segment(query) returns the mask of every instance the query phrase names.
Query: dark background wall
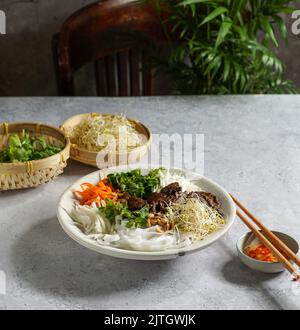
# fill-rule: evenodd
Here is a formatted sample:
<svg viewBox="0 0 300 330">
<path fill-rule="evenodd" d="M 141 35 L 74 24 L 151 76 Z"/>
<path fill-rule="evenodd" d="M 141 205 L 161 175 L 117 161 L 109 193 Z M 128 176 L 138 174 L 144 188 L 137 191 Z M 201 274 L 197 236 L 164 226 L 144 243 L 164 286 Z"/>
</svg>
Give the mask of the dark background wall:
<svg viewBox="0 0 300 330">
<path fill-rule="evenodd" d="M 5 11 L 7 22 L 7 35 L 0 35 L 0 95 L 4 95 L 9 96 L 13 95 L 36 96 L 56 95 L 55 81 L 53 69 L 51 46 L 51 38 L 59 29 L 64 20 L 75 11 L 84 6 L 96 0 L 0 0 L 0 9 Z"/>
<path fill-rule="evenodd" d="M 90 3 L 95 2 L 95 0 L 0 0 L 0 9 L 5 11 L 7 18 L 7 35 L 0 35 L 0 96 L 51 96 L 56 95 L 55 78 L 54 78 L 51 47 L 51 36 L 58 31 L 64 20 L 76 10 Z M 300 88 L 300 61 L 299 57 L 300 45 L 300 35 L 296 36 L 292 35 L 291 31 L 292 17 L 286 17 L 290 34 L 290 44 L 287 50 L 282 45 L 279 51 L 281 57 L 287 63 L 287 77 L 295 81 Z M 86 90 L 82 94 L 87 95 L 90 93 Z M 88 78 L 88 70 L 84 75 Z"/>
</svg>

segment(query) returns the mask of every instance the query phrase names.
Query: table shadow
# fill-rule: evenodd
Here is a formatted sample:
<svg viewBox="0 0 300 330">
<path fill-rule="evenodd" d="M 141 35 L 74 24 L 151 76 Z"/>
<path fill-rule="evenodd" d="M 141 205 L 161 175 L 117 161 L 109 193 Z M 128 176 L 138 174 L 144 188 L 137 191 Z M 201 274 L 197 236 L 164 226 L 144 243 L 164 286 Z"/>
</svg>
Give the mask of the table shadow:
<svg viewBox="0 0 300 330">
<path fill-rule="evenodd" d="M 70 159 L 69 158 L 67 167 L 64 170 L 64 174 L 62 175 L 69 176 L 77 176 L 81 177 L 89 174 L 98 170 L 100 170 L 96 167 L 95 167 L 81 163 L 78 162 L 72 159 Z"/>
<path fill-rule="evenodd" d="M 24 200 L 28 198 L 28 196 L 31 196 L 32 191 L 36 190 L 38 189 L 40 194 L 45 189 L 46 185 L 47 184 L 44 184 L 37 187 L 28 188 L 22 189 L 10 190 L 4 191 L 0 191 L 0 196 L 1 200 L 5 200 L 7 198 L 11 198 L 16 196 L 17 195 L 21 200 L 25 199 Z"/>
<path fill-rule="evenodd" d="M 226 281 L 236 285 L 251 288 L 254 290 L 261 291 L 267 299 L 272 309 L 280 310 L 289 309 L 294 305 L 292 301 L 290 301 L 286 295 L 283 300 L 280 296 L 274 297 L 274 296 L 269 288 L 264 287 L 264 283 L 273 280 L 283 275 L 281 273 L 273 274 L 269 274 L 256 271 L 249 268 L 244 265 L 239 258 L 239 257 L 230 251 L 228 247 L 223 241 L 218 242 L 221 244 L 223 249 L 227 250 L 231 255 L 231 260 L 224 264 L 222 268 L 222 273 L 223 277 Z M 294 309 L 297 309 L 296 305 Z"/>
<path fill-rule="evenodd" d="M 27 282 L 35 290 L 65 297 L 82 297 L 105 296 L 132 289 L 146 291 L 151 289 L 151 283 L 158 281 L 161 277 L 166 276 L 174 260 L 150 262 L 119 259 L 98 254 L 81 246 L 66 236 L 66 235 L 60 227 L 57 218 L 48 219 L 33 227 L 16 240 L 12 250 L 11 260 L 15 268 L 15 273 L 21 282 Z"/>
</svg>

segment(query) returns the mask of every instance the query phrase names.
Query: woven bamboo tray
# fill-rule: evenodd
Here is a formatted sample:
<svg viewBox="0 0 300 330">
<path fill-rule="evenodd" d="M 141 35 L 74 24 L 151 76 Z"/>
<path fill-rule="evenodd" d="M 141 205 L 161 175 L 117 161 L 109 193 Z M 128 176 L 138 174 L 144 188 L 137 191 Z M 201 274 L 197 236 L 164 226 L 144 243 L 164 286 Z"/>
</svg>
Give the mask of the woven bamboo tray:
<svg viewBox="0 0 300 330">
<path fill-rule="evenodd" d="M 113 117 L 114 115 L 109 114 L 91 113 L 87 113 L 74 116 L 70 118 L 65 122 L 60 127 L 63 132 L 70 138 L 71 144 L 70 157 L 75 160 L 85 164 L 100 168 L 104 168 L 112 166 L 126 165 L 132 163 L 140 161 L 143 156 L 149 151 L 151 145 L 152 139 L 152 135 L 149 129 L 144 125 L 138 121 L 133 119 L 127 118 L 134 126 L 137 131 L 143 136 L 144 140 L 142 145 L 128 152 L 124 153 L 119 153 L 101 154 L 101 158 L 99 160 L 99 152 L 89 151 L 85 149 L 78 147 L 73 137 L 72 138 L 72 133 L 75 127 L 90 116 L 97 116 L 99 115 Z"/>
<path fill-rule="evenodd" d="M 10 133 L 11 134 L 21 134 L 23 130 L 35 136 L 44 137 L 47 143 L 57 146 L 64 147 L 64 149 L 59 153 L 44 159 L 20 163 L 0 163 L 0 191 L 20 189 L 35 187 L 48 182 L 54 179 L 63 172 L 64 168 L 66 167 L 70 152 L 70 142 L 63 132 L 57 128 L 48 125 L 33 123 L 0 123 L 0 149 L 6 145 Z"/>
</svg>

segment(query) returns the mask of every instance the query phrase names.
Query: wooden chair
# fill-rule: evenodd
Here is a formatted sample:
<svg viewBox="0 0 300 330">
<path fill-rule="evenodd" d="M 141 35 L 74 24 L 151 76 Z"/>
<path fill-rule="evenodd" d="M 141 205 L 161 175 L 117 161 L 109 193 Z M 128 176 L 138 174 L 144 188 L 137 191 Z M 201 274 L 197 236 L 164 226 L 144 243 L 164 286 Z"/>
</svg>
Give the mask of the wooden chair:
<svg viewBox="0 0 300 330">
<path fill-rule="evenodd" d="M 90 62 L 94 63 L 97 94 L 101 96 L 135 96 L 152 95 L 153 91 L 151 70 L 145 67 L 145 59 L 147 55 L 146 47 L 150 37 L 155 42 L 165 41 L 165 35 L 161 26 L 160 19 L 155 9 L 149 6 L 142 5 L 135 0 L 104 0 L 85 7 L 74 14 L 64 23 L 58 35 L 54 36 L 52 43 L 59 95 L 70 96 L 75 95 L 74 78 L 75 73 L 86 64 Z"/>
</svg>

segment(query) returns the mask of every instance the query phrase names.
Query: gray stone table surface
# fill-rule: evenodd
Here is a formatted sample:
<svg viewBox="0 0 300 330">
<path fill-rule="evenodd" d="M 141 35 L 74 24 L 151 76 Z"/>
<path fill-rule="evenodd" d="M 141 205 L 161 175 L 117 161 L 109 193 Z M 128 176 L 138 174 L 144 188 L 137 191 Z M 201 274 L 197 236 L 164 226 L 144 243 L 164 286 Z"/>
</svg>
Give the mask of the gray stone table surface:
<svg viewBox="0 0 300 330">
<path fill-rule="evenodd" d="M 251 271 L 242 264 L 237 257 L 235 245 L 238 239 L 247 229 L 238 219 L 229 232 L 219 241 L 203 251 L 168 261 L 156 262 L 131 261 L 111 258 L 89 251 L 66 236 L 56 218 L 56 207 L 60 194 L 76 179 L 95 170 L 89 167 L 71 161 L 64 174 L 55 181 L 35 189 L 0 193 L 0 270 L 6 273 L 7 283 L 6 295 L 0 295 L 0 308 L 5 309 L 222 309 L 300 309 L 300 289 L 293 285 L 288 274 L 268 275 Z M 235 194 L 256 214 L 260 216 L 269 227 L 290 234 L 300 242 L 300 96 L 249 96 L 201 97 L 184 97 L 130 98 L 0 98 L 0 122 L 23 121 L 37 121 L 58 125 L 73 114 L 89 112 L 122 113 L 140 120 L 151 128 L 154 133 L 201 133 L 205 135 L 205 175 L 213 179 Z"/>
</svg>

